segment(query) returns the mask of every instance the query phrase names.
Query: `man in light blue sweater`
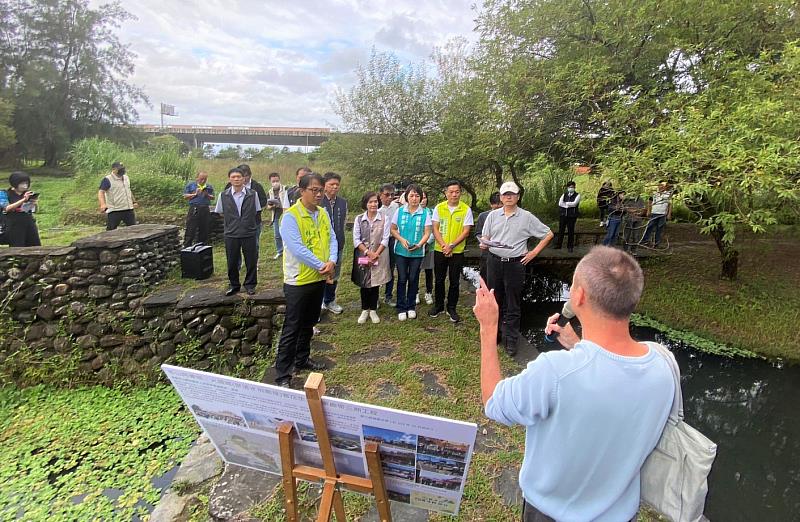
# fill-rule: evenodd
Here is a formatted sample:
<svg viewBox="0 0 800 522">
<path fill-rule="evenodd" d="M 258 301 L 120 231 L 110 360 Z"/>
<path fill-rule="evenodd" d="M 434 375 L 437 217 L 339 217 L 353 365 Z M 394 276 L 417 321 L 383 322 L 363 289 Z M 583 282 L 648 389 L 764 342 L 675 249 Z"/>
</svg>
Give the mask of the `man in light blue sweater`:
<svg viewBox="0 0 800 522">
<path fill-rule="evenodd" d="M 570 304 L 583 328 L 583 340 L 579 339 L 569 324 L 562 328 L 555 324 L 558 314 L 549 318 L 546 333 L 557 332 L 559 341 L 567 350 L 543 353 L 518 375 L 502 380 L 496 345 L 498 310 L 494 296 L 483 283 L 477 294 L 474 312 L 480 324 L 481 348 L 481 391 L 487 417 L 507 425 L 519 424 L 526 427 L 526 445 L 519 480 L 524 497 L 523 521 L 602 521 L 617 522 L 635 519 L 639 507 L 641 466 L 660 438 L 672 404 L 674 385 L 670 367 L 655 349 L 629 337 L 629 318 L 640 298 L 643 286 L 643 274 L 636 261 L 627 252 L 599 245 L 583 258 L 576 268 L 571 289 Z"/>
</svg>

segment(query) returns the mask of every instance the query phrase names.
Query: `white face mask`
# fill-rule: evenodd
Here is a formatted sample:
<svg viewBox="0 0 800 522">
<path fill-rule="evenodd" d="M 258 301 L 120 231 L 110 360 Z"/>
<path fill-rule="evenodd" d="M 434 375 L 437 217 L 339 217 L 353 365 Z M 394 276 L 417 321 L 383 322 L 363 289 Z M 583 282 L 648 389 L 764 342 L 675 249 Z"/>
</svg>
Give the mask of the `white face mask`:
<svg viewBox="0 0 800 522">
<path fill-rule="evenodd" d="M 272 182 L 271 184 L 272 188 L 276 189 L 280 188 L 280 182 Z"/>
<path fill-rule="evenodd" d="M 27 191 L 29 187 L 29 184 L 27 183 L 20 183 L 17 187 L 18 191 L 23 192 Z"/>
<path fill-rule="evenodd" d="M 575 193 L 575 189 L 573 188 L 567 188 L 567 192 L 570 196 L 571 195 Z"/>
</svg>

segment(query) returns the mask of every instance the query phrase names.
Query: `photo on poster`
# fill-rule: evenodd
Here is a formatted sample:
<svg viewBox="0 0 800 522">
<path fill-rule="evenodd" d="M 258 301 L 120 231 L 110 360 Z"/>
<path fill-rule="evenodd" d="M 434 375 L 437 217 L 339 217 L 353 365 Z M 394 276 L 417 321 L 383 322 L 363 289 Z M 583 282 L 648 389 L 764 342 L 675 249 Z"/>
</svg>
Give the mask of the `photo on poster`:
<svg viewBox="0 0 800 522">
<path fill-rule="evenodd" d="M 297 432 L 302 440 L 308 442 L 317 443 L 317 436 L 313 426 L 298 422 L 295 424 Z"/>
<path fill-rule="evenodd" d="M 423 436 L 419 436 L 418 440 L 417 451 L 419 453 L 463 461 L 465 461 L 466 457 L 469 452 L 469 444 L 451 441 Z"/>
<path fill-rule="evenodd" d="M 417 483 L 423 485 L 451 491 L 459 491 L 461 486 L 461 478 L 448 475 L 443 475 L 421 470 L 417 472 Z"/>
<path fill-rule="evenodd" d="M 346 451 L 358 452 L 362 452 L 361 440 L 359 435 L 328 429 L 330 443 L 334 448 Z M 296 428 L 302 440 L 307 442 L 318 443 L 317 437 L 314 426 L 298 422 L 297 421 Z"/>
<path fill-rule="evenodd" d="M 409 433 L 400 432 L 388 429 L 365 425 L 362 428 L 364 439 L 368 441 L 373 441 L 379 444 L 412 451 L 416 450 L 417 442 L 417 435 Z"/>
<path fill-rule="evenodd" d="M 455 460 L 428 455 L 419 454 L 417 457 L 416 465 L 417 469 L 444 475 L 449 475 L 460 478 L 464 474 L 465 468 L 465 464 Z"/>
<path fill-rule="evenodd" d="M 333 451 L 335 467 L 338 473 L 348 474 L 366 478 L 367 476 L 364 459 L 362 455 L 355 455 L 339 451 Z M 296 464 L 310 466 L 318 468 L 324 468 L 324 464 L 318 446 L 302 444 L 295 444 L 295 458 Z"/>
<path fill-rule="evenodd" d="M 262 471 L 279 474 L 281 472 L 279 444 L 277 437 L 271 437 L 208 422 L 201 422 L 202 427 L 222 455 L 223 459 L 230 463 L 252 468 Z"/>
<path fill-rule="evenodd" d="M 385 483 L 388 498 L 394 501 L 409 504 L 411 495 L 411 489 L 408 483 L 394 480 L 386 478 Z"/>
<path fill-rule="evenodd" d="M 416 472 L 415 468 L 405 467 L 387 463 L 382 464 L 383 471 L 385 476 L 390 478 L 414 482 L 416 476 Z"/>
<path fill-rule="evenodd" d="M 192 411 L 196 416 L 209 421 L 213 421 L 228 424 L 233 426 L 246 427 L 245 419 L 237 413 L 228 410 L 205 408 L 194 402 L 190 407 Z"/>
<path fill-rule="evenodd" d="M 407 451 L 387 446 L 381 445 L 379 449 L 381 460 L 384 463 L 390 463 L 404 466 L 413 467 L 415 466 L 415 453 L 412 451 Z"/>
<path fill-rule="evenodd" d="M 242 413 L 249 428 L 270 433 L 277 433 L 277 429 L 279 424 L 288 420 L 257 413 L 243 410 Z"/>
<path fill-rule="evenodd" d="M 362 453 L 361 439 L 359 435 L 329 429 L 329 438 L 332 445 L 335 448 L 346 451 Z"/>
<path fill-rule="evenodd" d="M 448 513 L 455 513 L 457 506 L 457 502 L 452 498 L 420 491 L 413 491 L 410 495 L 410 503 L 412 506 L 428 510 L 440 511 Z"/>
<path fill-rule="evenodd" d="M 337 473 L 348 474 L 358 476 L 363 478 L 367 478 L 367 474 L 366 470 L 364 457 L 359 454 L 354 454 L 338 451 L 334 451 L 334 460 L 337 472 Z"/>
</svg>

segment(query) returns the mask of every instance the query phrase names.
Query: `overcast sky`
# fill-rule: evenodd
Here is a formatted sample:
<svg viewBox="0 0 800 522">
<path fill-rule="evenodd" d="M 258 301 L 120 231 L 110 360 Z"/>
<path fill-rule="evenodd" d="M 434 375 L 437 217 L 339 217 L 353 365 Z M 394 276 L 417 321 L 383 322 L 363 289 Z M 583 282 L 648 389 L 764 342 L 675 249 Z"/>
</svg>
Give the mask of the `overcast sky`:
<svg viewBox="0 0 800 522">
<path fill-rule="evenodd" d="M 138 18 L 123 27 L 120 36 L 138 56 L 133 83 L 145 89 L 154 108 L 139 107 L 140 123 L 159 123 L 159 102 L 175 105 L 180 116 L 176 118 L 165 117 L 165 123 L 190 124 L 290 126 L 326 127 L 339 124 L 331 105 L 337 87 L 350 88 L 357 63 L 365 63 L 373 46 L 380 51 L 393 51 L 404 61 L 418 61 L 428 57 L 434 48 L 459 35 L 475 41 L 472 31 L 476 14 L 469 1 L 449 0 L 244 0 L 238 1 L 124 0 L 123 7 Z"/>
</svg>

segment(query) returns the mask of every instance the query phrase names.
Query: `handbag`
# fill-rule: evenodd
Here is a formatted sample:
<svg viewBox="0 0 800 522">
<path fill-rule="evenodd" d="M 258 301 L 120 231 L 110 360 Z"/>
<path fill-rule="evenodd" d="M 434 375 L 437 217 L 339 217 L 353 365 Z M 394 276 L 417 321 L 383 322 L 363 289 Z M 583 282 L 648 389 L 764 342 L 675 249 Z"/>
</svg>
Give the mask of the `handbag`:
<svg viewBox="0 0 800 522">
<path fill-rule="evenodd" d="M 675 383 L 675 393 L 671 411 L 659 441 L 644 463 L 641 469 L 641 499 L 674 522 L 691 522 L 708 520 L 703 514 L 708 488 L 707 478 L 716 455 L 717 445 L 696 429 L 684 422 L 684 417 L 682 394 L 680 383 L 680 370 L 672 353 L 659 343 L 649 343 L 665 358 L 671 369 Z"/>
<path fill-rule="evenodd" d="M 353 264 L 351 272 L 351 281 L 359 287 L 364 288 L 368 286 L 368 282 L 371 276 L 369 260 L 358 248 L 354 248 L 353 259 Z M 361 260 L 366 260 L 368 260 L 366 264 Z"/>
</svg>

